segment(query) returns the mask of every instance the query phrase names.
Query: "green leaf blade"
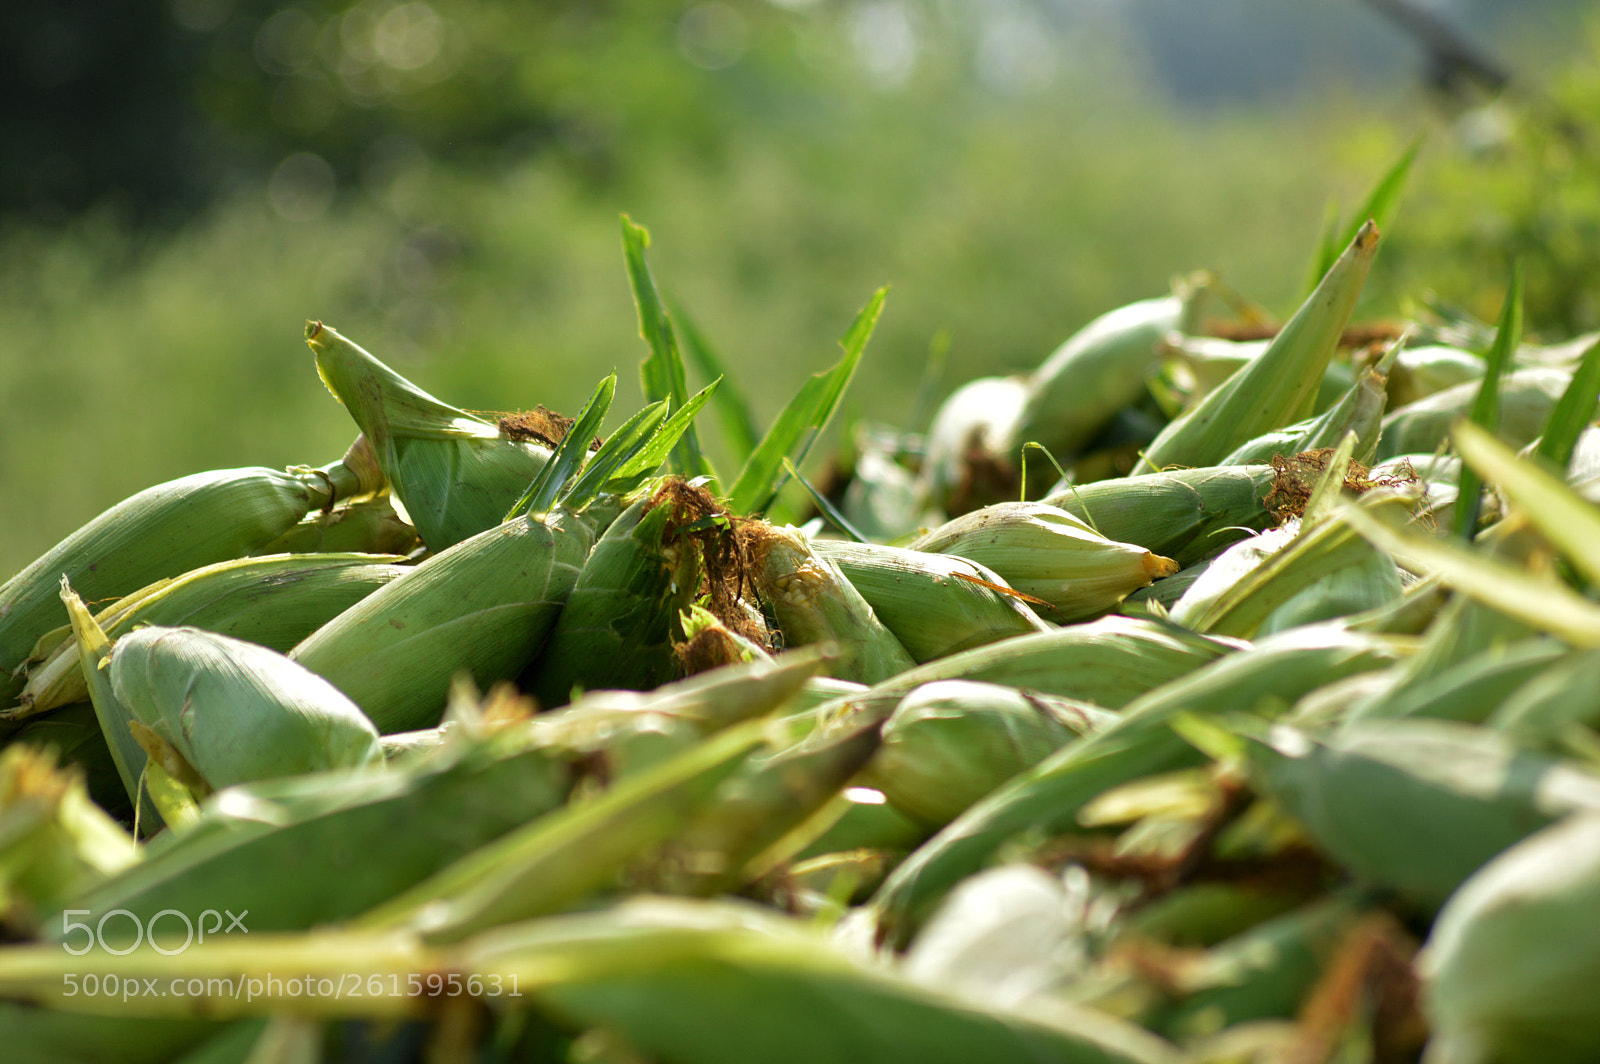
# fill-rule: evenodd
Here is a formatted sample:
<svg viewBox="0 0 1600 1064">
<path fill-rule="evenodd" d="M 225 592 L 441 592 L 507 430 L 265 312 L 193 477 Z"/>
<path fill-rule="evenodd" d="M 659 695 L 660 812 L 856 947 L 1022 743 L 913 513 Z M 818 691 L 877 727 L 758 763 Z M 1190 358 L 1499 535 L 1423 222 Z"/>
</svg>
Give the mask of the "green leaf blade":
<svg viewBox="0 0 1600 1064">
<path fill-rule="evenodd" d="M 673 325 L 660 296 L 645 259 L 645 252 L 649 245 L 648 230 L 635 225 L 625 213 L 621 218 L 625 261 L 638 314 L 641 337 L 650 349 L 640 366 L 641 386 L 647 402 L 666 401 L 669 413 L 680 409 L 688 400 L 687 377 Z M 715 474 L 704 458 L 691 421 L 671 452 L 671 471 L 686 477 Z"/>
<path fill-rule="evenodd" d="M 1510 282 L 1500 318 L 1495 340 L 1486 356 L 1485 374 L 1469 414 L 1471 422 L 1492 432 L 1497 425 L 1499 406 L 1499 383 L 1521 339 L 1523 311 L 1523 283 L 1520 263 L 1513 263 Z M 1464 540 L 1470 541 L 1474 535 L 1481 510 L 1482 480 L 1470 466 L 1464 466 L 1460 475 L 1458 499 L 1454 517 L 1454 532 Z"/>
<path fill-rule="evenodd" d="M 554 503 L 568 479 L 582 464 L 588 452 L 588 441 L 594 438 L 613 400 L 616 386 L 616 374 L 612 373 L 600 383 L 550 460 L 541 470 L 524 495 L 508 512 L 506 521 L 524 514 L 545 512 Z"/>
<path fill-rule="evenodd" d="M 752 515 L 764 512 L 782 485 L 781 475 L 784 458 L 793 454 L 796 466 L 803 461 L 813 441 L 825 430 L 840 402 L 881 313 L 888 289 L 879 289 L 859 314 L 840 342 L 846 354 L 833 367 L 812 376 L 789 403 L 751 454 L 729 494 L 729 508 L 739 515 Z"/>
</svg>

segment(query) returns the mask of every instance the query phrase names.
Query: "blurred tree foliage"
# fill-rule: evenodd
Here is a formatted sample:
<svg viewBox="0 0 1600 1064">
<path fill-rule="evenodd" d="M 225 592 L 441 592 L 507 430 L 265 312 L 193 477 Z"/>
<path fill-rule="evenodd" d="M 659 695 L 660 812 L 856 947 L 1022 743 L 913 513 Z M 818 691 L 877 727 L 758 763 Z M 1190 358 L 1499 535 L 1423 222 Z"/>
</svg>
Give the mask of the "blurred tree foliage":
<svg viewBox="0 0 1600 1064">
<path fill-rule="evenodd" d="M 1351 208 L 1421 129 L 1429 134 L 1369 284 L 1363 315 L 1396 314 L 1429 291 L 1487 320 L 1497 312 L 1511 252 L 1525 260 L 1529 329 L 1555 340 L 1600 325 L 1600 181 L 1588 147 L 1600 134 L 1599 36 L 1565 33 L 1573 67 L 1519 67 L 1586 131 L 1575 141 L 1525 99 L 1473 100 L 1451 113 L 1405 77 L 1352 84 L 1302 61 L 1288 15 L 1368 20 L 1327 35 L 1357 45 L 1382 29 L 1361 6 L 1229 0 L 1212 29 L 1236 37 L 1220 55 L 1242 57 L 1252 11 L 1273 4 L 1270 68 L 1304 75 L 1293 92 L 1238 69 L 1232 95 L 1174 108 L 1206 52 L 1200 17 L 1154 18 L 1182 0 L 671 0 L 37 0 L 0 6 L 0 514 L 26 516 L 0 522 L 1 578 L 97 512 L 144 486 L 208 467 L 329 461 L 348 444 L 351 425 L 317 381 L 301 338 L 305 317 L 323 317 L 436 394 L 471 409 L 576 408 L 605 371 L 621 370 L 618 412 L 629 407 L 641 345 L 617 245 L 621 210 L 652 229 L 652 265 L 667 295 L 689 310 L 764 419 L 777 411 L 803 377 L 838 357 L 833 342 L 875 287 L 890 284 L 889 302 L 841 417 L 903 422 L 931 346 L 949 338 L 943 390 L 974 376 L 1026 370 L 1086 320 L 1122 303 L 1163 293 L 1171 276 L 1206 267 L 1280 315 L 1294 309 L 1327 199 Z M 1151 45 L 1161 28 L 1194 38 Z"/>
</svg>

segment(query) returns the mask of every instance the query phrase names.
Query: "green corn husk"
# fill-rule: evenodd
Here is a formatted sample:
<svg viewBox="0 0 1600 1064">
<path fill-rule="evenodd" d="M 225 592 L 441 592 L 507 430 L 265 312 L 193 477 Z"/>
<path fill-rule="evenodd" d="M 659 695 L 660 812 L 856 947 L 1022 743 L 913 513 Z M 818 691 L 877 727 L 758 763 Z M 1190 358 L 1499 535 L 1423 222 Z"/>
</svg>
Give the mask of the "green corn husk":
<svg viewBox="0 0 1600 1064">
<path fill-rule="evenodd" d="M 1600 940 L 1594 915 L 1600 904 L 1600 816 L 1586 811 L 1539 831 L 1494 858 L 1463 884 L 1439 913 L 1416 964 L 1423 983 L 1423 1006 L 1433 1032 L 1423 1057 L 1426 1064 L 1576 1064 L 1600 1056 L 1600 1027 L 1593 1004 L 1593 989 L 1600 979 Z"/>
<path fill-rule="evenodd" d="M 1185 1044 L 1240 1023 L 1267 1018 L 1294 1018 L 1345 938 L 1356 926 L 1365 907 L 1361 899 L 1346 893 L 1315 901 L 1290 913 L 1275 917 L 1207 951 L 1198 961 L 1184 967 L 1175 988 L 1180 1000 L 1150 1018 L 1148 1025 L 1157 1032 Z"/>
<path fill-rule="evenodd" d="M 160 910 L 171 909 L 196 917 L 207 909 L 249 913 L 243 923 L 251 934 L 302 929 L 346 920 L 398 894 L 450 863 L 560 804 L 567 794 L 571 771 L 560 761 L 509 736 L 448 743 L 434 754 L 386 771 L 305 776 L 226 788 L 210 797 L 194 827 L 147 851 L 146 861 L 73 900 L 69 907 L 89 910 L 93 919 L 114 909 L 128 909 L 145 927 Z M 58 915 L 43 923 L 49 938 L 60 939 L 63 919 Z"/>
<path fill-rule="evenodd" d="M 432 551 L 439 552 L 499 524 L 549 460 L 552 451 L 540 444 L 514 438 L 497 425 L 436 400 L 327 325 L 309 321 L 306 333 L 321 379 L 357 423 L 420 536 Z"/>
<path fill-rule="evenodd" d="M 1179 1055 L 1168 1043 L 1125 1022 L 1090 1009 L 1046 1002 L 1010 1008 L 982 1003 L 948 989 L 920 986 L 889 968 L 856 963 L 801 923 L 743 903 L 641 898 L 608 910 L 532 922 L 474 940 L 467 969 L 516 976 L 538 1006 L 579 1027 L 602 1026 L 621 1032 L 633 1047 L 655 1059 L 725 1064 L 758 1060 L 774 1064 L 853 1064 L 860 1061 L 915 1064 L 1062 1061 L 1077 1064 L 1176 1064 Z"/>
<path fill-rule="evenodd" d="M 1015 461 L 1016 455 L 1010 444 L 1013 426 L 1021 414 L 1028 392 L 1028 382 L 1021 377 L 982 377 L 958 387 L 939 408 L 927 433 L 925 454 L 918 483 L 924 497 L 947 512 L 962 512 L 993 501 L 1004 488 L 978 482 L 970 457 L 975 455 L 1002 461 Z"/>
<path fill-rule="evenodd" d="M 1289 704 L 1310 691 L 1347 676 L 1380 668 L 1394 660 L 1394 651 L 1381 639 L 1320 625 L 1282 633 L 1152 689 L 1123 708 L 1118 722 L 1068 745 L 985 796 L 901 863 L 873 898 L 872 909 L 881 939 L 904 943 L 952 885 L 982 865 L 1007 839 L 1025 831 L 1057 832 L 1074 828 L 1078 812 L 1092 799 L 1111 788 L 1148 775 L 1202 764 L 1203 756 L 1167 726 L 1179 713 L 1212 714 Z"/>
<path fill-rule="evenodd" d="M 1399 409 L 1456 386 L 1481 380 L 1485 371 L 1485 359 L 1469 352 L 1442 345 L 1425 345 L 1401 350 L 1391 370 L 1387 386 L 1388 406 L 1392 409 Z"/>
<path fill-rule="evenodd" d="M 1241 445 L 1222 459 L 1220 465 L 1252 465 L 1270 461 L 1276 455 L 1293 455 L 1316 449 L 1337 447 L 1348 433 L 1355 432 L 1357 440 L 1352 459 L 1364 465 L 1371 462 L 1377 450 L 1386 401 L 1385 378 L 1371 368 L 1361 372 L 1351 386 L 1338 401 L 1323 414 L 1263 435 Z"/>
<path fill-rule="evenodd" d="M 1042 501 L 1084 520 L 1112 540 L 1136 544 L 1187 567 L 1247 534 L 1246 529 L 1263 530 L 1272 523 L 1272 515 L 1263 502 L 1273 483 L 1274 470 L 1268 465 L 1214 466 L 1139 475 L 1056 489 Z"/>
<path fill-rule="evenodd" d="M 1551 667 L 1569 655 L 1566 646 L 1549 637 L 1535 637 L 1489 648 L 1418 681 L 1394 684 L 1381 695 L 1350 707 L 1345 719 L 1422 717 L 1482 723 L 1491 718 L 1501 704 L 1519 688 L 1550 671 Z M 1587 692 L 1599 706 L 1600 695 Z"/>
<path fill-rule="evenodd" d="M 811 711 L 810 719 L 849 721 L 855 713 L 886 718 L 909 692 L 932 681 L 960 679 L 1004 685 L 1086 702 L 1108 709 L 1118 709 L 1154 688 L 1185 675 L 1247 644 L 1200 635 L 1162 621 L 1113 616 L 1032 635 L 1017 636 L 925 664 L 867 689 L 845 693 Z"/>
<path fill-rule="evenodd" d="M 840 647 L 840 656 L 831 673 L 838 678 L 874 684 L 912 668 L 916 663 L 835 565 L 814 551 L 806 537 L 794 530 L 750 525 L 756 557 L 750 570 L 758 591 L 775 615 L 789 647 L 832 641 Z"/>
<path fill-rule="evenodd" d="M 1475 869 L 1523 837 L 1569 812 L 1600 809 L 1600 779 L 1558 760 L 1519 750 L 1504 734 L 1456 721 L 1417 719 L 1356 721 L 1322 739 L 1280 725 L 1266 741 L 1250 744 L 1251 775 L 1259 790 L 1296 819 L 1317 847 L 1359 878 L 1398 892 L 1424 906 L 1436 909 Z"/>
<path fill-rule="evenodd" d="M 430 558 L 336 617 L 296 646 L 289 656 L 334 684 L 360 706 L 382 733 L 411 730 L 436 724 L 445 705 L 452 676 L 466 670 L 480 688 L 517 675 L 533 657 L 551 629 L 595 540 L 590 525 L 580 517 L 559 509 L 550 515 L 521 517 L 492 528 Z"/>
<path fill-rule="evenodd" d="M 390 493 L 386 491 L 374 497 L 339 506 L 326 513 L 319 513 L 305 519 L 284 534 L 253 553 L 257 555 L 317 553 L 326 554 L 356 553 L 406 555 L 422 545 L 415 529 L 395 512 Z"/>
<path fill-rule="evenodd" d="M 1206 558 L 1183 568 L 1177 573 L 1130 594 L 1118 611 L 1130 616 L 1157 615 L 1170 618 L 1170 611 L 1195 583 L 1202 578 L 1214 559 Z"/>
<path fill-rule="evenodd" d="M 0 587 L 0 704 L 9 703 L 23 687 L 23 678 L 17 672 L 42 634 L 67 622 L 58 589 L 64 575 L 89 602 L 120 597 L 163 578 L 251 553 L 285 533 L 311 511 L 341 499 L 370 493 L 383 485 L 377 470 L 338 462 L 318 470 L 279 471 L 263 468 L 228 469 L 192 475 L 144 490 L 94 518 Z"/>
<path fill-rule="evenodd" d="M 768 722 L 753 720 L 734 725 L 590 797 L 538 818 L 440 869 L 436 874 L 362 916 L 361 926 L 372 929 L 415 929 L 430 943 L 458 941 L 486 929 L 567 909 L 618 884 L 623 872 L 669 843 L 717 794 L 719 785 L 735 773 L 762 742 Z"/>
<path fill-rule="evenodd" d="M 15 743 L 0 751 L 0 923 L 13 935 L 33 929 L 40 912 L 53 912 L 62 902 L 138 862 L 141 856 L 137 843 L 89 799 L 81 773 L 57 767 L 55 751 Z"/>
<path fill-rule="evenodd" d="M 376 589 L 408 571 L 398 556 L 358 554 L 297 555 L 281 554 L 239 559 L 208 566 L 136 591 L 96 614 L 96 621 L 111 640 L 142 624 L 200 628 L 286 652 L 316 629 Z M 62 645 L 31 670 L 15 708 L 0 715 L 19 718 L 88 698 L 88 690 L 73 645 Z"/>
<path fill-rule="evenodd" d="M 1227 549 L 1191 587 L 1172 609 L 1173 620 L 1198 630 L 1247 638 L 1377 608 L 1399 599 L 1402 590 L 1398 571 L 1393 561 L 1342 522 L 1313 519 L 1308 527 L 1297 521 Z M 1399 515 L 1410 507 L 1409 494 L 1375 491 L 1363 497 L 1359 505 L 1370 513 Z"/>
<path fill-rule="evenodd" d="M 1175 389 L 1179 394 L 1171 397 L 1171 412 L 1173 416 L 1190 409 L 1234 374 L 1264 353 L 1270 344 L 1268 339 L 1239 341 L 1210 336 L 1193 336 L 1169 333 L 1158 342 L 1157 349 L 1160 356 L 1164 379 L 1170 389 Z"/>
<path fill-rule="evenodd" d="M 1184 296 L 1174 295 L 1129 304 L 1093 320 L 1066 341 L 1028 378 L 1026 395 L 1022 408 L 1004 436 L 998 453 L 1015 456 L 1023 445 L 1034 441 L 1056 455 L 1072 455 L 1121 409 L 1135 402 L 1146 392 L 1145 380 L 1157 359 L 1156 344 L 1170 331 L 1183 329 L 1186 305 Z"/>
<path fill-rule="evenodd" d="M 1600 724 L 1600 652 L 1575 650 L 1534 673 L 1519 687 L 1507 694 L 1486 720 L 1489 726 L 1505 732 L 1524 746 L 1547 747 L 1555 743 L 1571 724 L 1580 724 L 1593 728 Z"/>
<path fill-rule="evenodd" d="M 172 1064 L 180 1055 L 226 1028 L 225 1023 L 193 1018 L 153 1018 L 111 1014 L 93 1015 L 0 1000 L 0 1031 L 4 1031 L 7 1064 Z"/>
<path fill-rule="evenodd" d="M 996 504 L 957 518 L 910 543 L 910 549 L 959 556 L 987 566 L 1018 591 L 1050 603 L 1052 620 L 1067 622 L 1089 619 L 1111 610 L 1131 592 L 1179 571 L 1178 563 L 1136 545 L 1110 540 L 1070 513 L 1044 503 L 1014 502 Z"/>
<path fill-rule="evenodd" d="M 588 556 L 540 654 L 524 673 L 524 686 L 545 708 L 567 704 L 575 688 L 650 690 L 676 677 L 681 670 L 673 644 L 683 636 L 677 618 L 698 590 L 702 572 L 696 544 L 677 535 L 677 528 L 691 519 L 665 487 L 649 497 L 637 500 L 608 527 Z"/>
<path fill-rule="evenodd" d="M 1381 461 L 1401 455 L 1434 453 L 1446 442 L 1451 424 L 1469 414 L 1481 386 L 1476 382 L 1468 382 L 1439 392 L 1403 407 L 1394 408 L 1384 417 L 1377 457 Z M 1525 446 L 1539 435 L 1571 379 L 1571 372 L 1545 367 L 1528 367 L 1507 371 L 1498 383 L 1498 417 L 1494 434 L 1516 449 Z"/>
<path fill-rule="evenodd" d="M 1243 443 L 1310 415 L 1318 387 L 1361 290 L 1378 242 L 1377 228 L 1369 222 L 1364 225 L 1315 290 L 1264 352 L 1205 398 L 1196 408 L 1171 423 L 1150 445 L 1135 472 L 1155 472 L 1172 465 L 1193 466 L 1213 465 Z"/>
<path fill-rule="evenodd" d="M 657 859 L 652 870 L 640 874 L 672 892 L 708 895 L 732 891 L 751 882 L 792 856 L 827 826 L 812 819 L 857 774 L 879 748 L 879 726 L 873 722 L 850 730 L 840 730 L 767 755 L 752 757 L 717 788 L 710 801 L 697 810 L 670 844 L 665 861 Z M 820 815 L 831 825 L 844 810 L 838 807 Z"/>
<path fill-rule="evenodd" d="M 1115 715 L 1095 706 L 1007 686 L 960 680 L 928 682 L 905 696 L 883 726 L 882 746 L 862 777 L 865 784 L 879 789 L 896 809 L 931 827 L 942 827 L 999 784 L 1040 761 L 1074 739 L 1108 725 Z"/>
<path fill-rule="evenodd" d="M 281 654 L 261 646 L 197 629 L 144 626 L 116 640 L 110 655 L 110 679 L 118 701 L 143 725 L 173 747 L 212 789 L 283 776 L 358 767 L 382 761 L 377 730 L 357 706 L 329 682 Z"/>
<path fill-rule="evenodd" d="M 778 660 L 763 658 L 756 662 L 714 670 L 646 692 L 615 690 L 589 692 L 565 708 L 539 714 L 526 726 L 536 744 L 589 767 L 611 783 L 687 749 L 712 732 L 785 706 L 828 660 L 813 647 L 785 652 Z"/>
<path fill-rule="evenodd" d="M 193 818 L 193 797 L 183 785 L 169 778 L 160 765 L 150 764 L 145 750 L 132 733 L 133 714 L 118 700 L 111 683 L 109 667 L 111 644 L 83 603 L 63 577 L 60 595 L 69 615 L 81 670 L 88 686 L 98 726 L 141 833 L 147 835 L 165 825 L 178 826 Z"/>
<path fill-rule="evenodd" d="M 816 538 L 811 544 L 816 554 L 834 563 L 918 664 L 1020 634 L 1048 630 L 1049 626 L 994 572 L 968 559 L 932 552 Z"/>
<path fill-rule="evenodd" d="M 1295 525 L 1271 529 L 1232 544 L 1213 558 L 1172 607 L 1171 615 L 1174 622 L 1202 630 L 1196 623 L 1198 618 L 1215 607 L 1234 586 L 1292 543 L 1298 531 Z"/>
</svg>

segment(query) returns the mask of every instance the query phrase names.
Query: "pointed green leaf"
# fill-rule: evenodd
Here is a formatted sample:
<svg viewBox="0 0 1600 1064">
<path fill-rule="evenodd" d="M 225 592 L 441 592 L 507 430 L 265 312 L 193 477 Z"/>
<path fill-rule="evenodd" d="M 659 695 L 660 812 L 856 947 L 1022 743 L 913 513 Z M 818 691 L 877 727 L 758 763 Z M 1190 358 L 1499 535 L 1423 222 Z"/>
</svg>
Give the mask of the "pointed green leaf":
<svg viewBox="0 0 1600 1064">
<path fill-rule="evenodd" d="M 594 438 L 613 400 L 616 384 L 616 374 L 612 373 L 599 384 L 549 462 L 544 466 L 525 494 L 507 514 L 507 521 L 524 513 L 541 513 L 547 511 L 572 473 L 581 466 L 588 451 L 589 441 Z"/>
<path fill-rule="evenodd" d="M 1466 463 L 1485 479 L 1498 485 L 1531 523 L 1591 582 L 1600 583 L 1600 554 L 1596 554 L 1596 545 L 1600 543 L 1600 510 L 1587 502 L 1557 477 L 1551 474 L 1537 463 L 1518 459 L 1515 453 L 1491 434 L 1468 422 L 1459 422 L 1452 431 L 1456 448 Z"/>
<path fill-rule="evenodd" d="M 615 462 L 608 457 L 605 463 L 594 461 L 596 490 L 622 495 L 633 490 L 654 474 L 692 423 L 694 418 L 718 389 L 719 381 L 713 381 L 667 418 L 664 404 L 658 404 L 646 409 L 656 411 L 647 427 L 641 423 L 637 442 L 629 447 L 619 448 Z M 573 497 L 583 497 L 584 486 L 574 485 Z M 614 440 L 622 433 L 613 433 Z M 588 480 L 587 469 L 584 480 Z"/>
<path fill-rule="evenodd" d="M 650 354 L 640 363 L 641 385 L 647 402 L 667 401 L 669 413 L 678 410 L 688 399 L 687 379 L 672 322 L 661 300 L 645 259 L 650 237 L 646 229 L 634 224 L 625 213 L 621 218 L 625 259 L 640 322 L 640 334 L 650 348 Z M 694 428 L 690 421 L 671 452 L 670 471 L 686 477 L 714 474 L 702 455 Z"/>
<path fill-rule="evenodd" d="M 812 376 L 790 402 L 749 457 L 729 495 L 730 510 L 739 515 L 753 515 L 764 512 L 782 484 L 781 476 L 783 457 L 794 454 L 796 466 L 803 461 L 813 441 L 827 427 L 850 381 L 882 309 L 887 289 L 879 289 L 859 314 L 840 342 L 845 356 L 830 369 Z"/>
<path fill-rule="evenodd" d="M 559 500 L 570 509 L 580 509 L 602 492 L 617 473 L 646 447 L 666 419 L 667 401 L 661 400 L 640 410 L 609 436 L 600 450 L 596 452 L 579 476 L 560 493 Z"/>
<path fill-rule="evenodd" d="M 1539 631 L 1549 632 L 1578 647 L 1600 647 L 1600 606 L 1561 584 L 1538 579 L 1523 571 L 1451 542 L 1396 530 L 1347 503 L 1340 516 L 1358 532 L 1407 567 L 1433 574 L 1468 596 Z"/>
<path fill-rule="evenodd" d="M 1500 379 L 1509 364 L 1521 338 L 1523 302 L 1522 295 L 1522 272 L 1520 263 L 1513 263 L 1510 282 L 1494 342 L 1486 356 L 1485 374 L 1469 415 L 1472 422 L 1492 431 L 1498 423 L 1498 390 Z M 1482 481 L 1471 466 L 1461 469 L 1454 524 L 1456 534 L 1469 542 L 1474 535 L 1481 508 Z"/>
<path fill-rule="evenodd" d="M 854 527 L 841 511 L 821 492 L 804 477 L 786 456 L 783 463 L 786 473 L 798 480 L 811 496 L 820 511 L 827 520 L 855 542 L 865 543 L 869 540 Z"/>
<path fill-rule="evenodd" d="M 1570 384 L 1551 413 L 1537 449 L 1538 454 L 1552 463 L 1557 470 L 1565 471 L 1579 436 L 1592 419 L 1600 392 L 1600 340 L 1587 349 L 1574 373 Z"/>
</svg>

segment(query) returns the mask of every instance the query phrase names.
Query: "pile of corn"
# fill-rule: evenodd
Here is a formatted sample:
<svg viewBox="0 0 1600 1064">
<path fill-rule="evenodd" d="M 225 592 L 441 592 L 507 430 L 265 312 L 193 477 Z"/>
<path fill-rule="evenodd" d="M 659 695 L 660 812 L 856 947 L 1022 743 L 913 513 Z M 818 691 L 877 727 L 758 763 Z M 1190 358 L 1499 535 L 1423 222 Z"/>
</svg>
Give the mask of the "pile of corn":
<svg viewBox="0 0 1600 1064">
<path fill-rule="evenodd" d="M 763 520 L 808 439 L 829 420 L 882 299 L 846 334 L 844 370 L 812 380 L 730 480 L 718 480 L 694 426 L 713 389 L 689 395 L 675 334 L 643 262 L 644 232 L 624 222 L 625 254 L 650 352 L 642 371 L 649 406 L 599 442 L 614 377 L 572 421 L 542 410 L 490 420 L 433 398 L 325 324 L 307 326 L 317 372 L 360 431 L 343 459 L 317 468 L 222 470 L 152 487 L 106 511 L 0 587 L 0 1056 L 11 1062 L 519 1061 L 802 1062 L 1556 1062 L 1600 1059 L 1600 670 L 1599 343 L 1523 344 L 1515 279 L 1497 329 L 1456 322 L 1359 330 L 1349 324 L 1379 237 L 1365 225 L 1290 321 L 1257 340 L 1220 338 L 1201 313 L 1207 282 L 1112 312 L 1073 336 L 1029 377 L 979 380 L 956 390 L 923 433 L 860 428 L 847 475 L 802 528 Z M 1063 472 L 1050 489 L 1018 483 L 1029 456 Z"/>
</svg>

